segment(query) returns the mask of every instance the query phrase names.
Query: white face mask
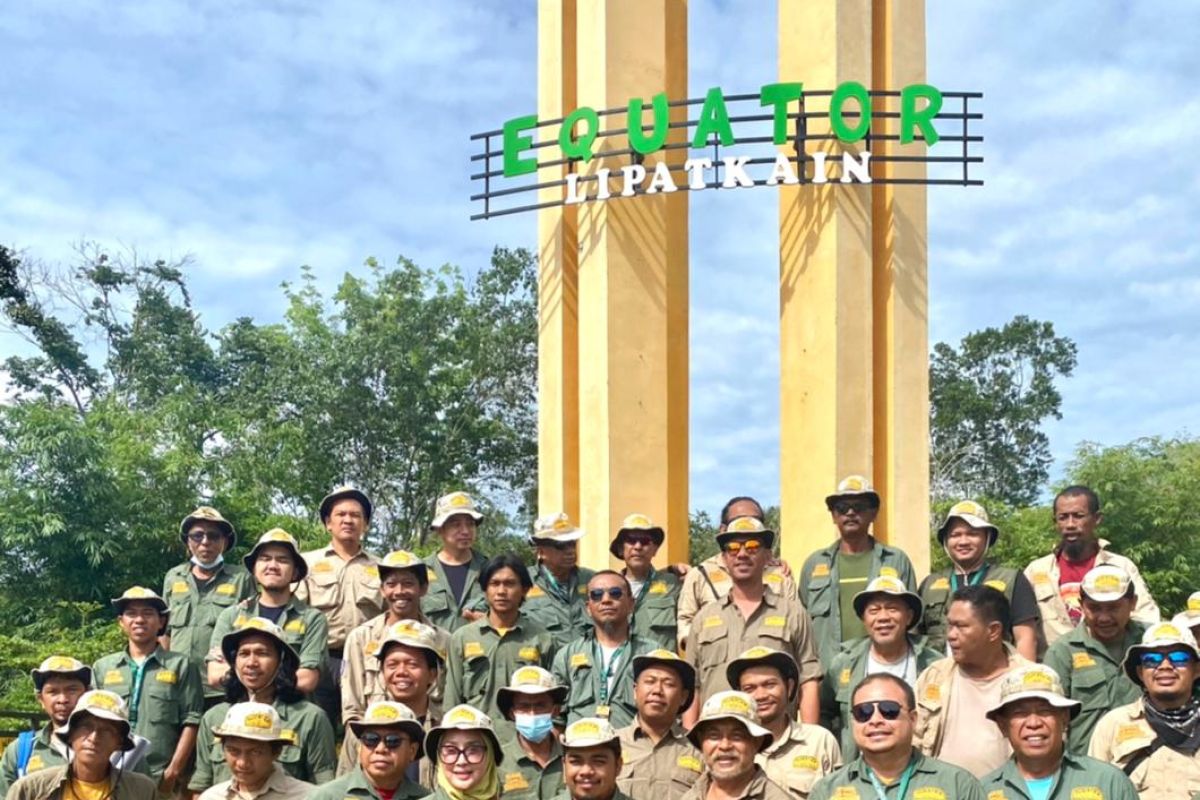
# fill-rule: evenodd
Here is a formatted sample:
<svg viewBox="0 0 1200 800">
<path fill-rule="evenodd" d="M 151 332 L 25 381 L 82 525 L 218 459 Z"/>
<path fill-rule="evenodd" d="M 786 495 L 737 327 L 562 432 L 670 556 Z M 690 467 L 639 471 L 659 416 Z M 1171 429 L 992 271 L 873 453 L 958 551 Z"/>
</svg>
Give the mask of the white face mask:
<svg viewBox="0 0 1200 800">
<path fill-rule="evenodd" d="M 192 564 L 199 567 L 204 570 L 211 571 L 222 565 L 224 560 L 223 553 L 218 555 L 213 562 L 206 564 L 198 560 L 198 558 L 193 555 L 190 560 Z"/>
</svg>

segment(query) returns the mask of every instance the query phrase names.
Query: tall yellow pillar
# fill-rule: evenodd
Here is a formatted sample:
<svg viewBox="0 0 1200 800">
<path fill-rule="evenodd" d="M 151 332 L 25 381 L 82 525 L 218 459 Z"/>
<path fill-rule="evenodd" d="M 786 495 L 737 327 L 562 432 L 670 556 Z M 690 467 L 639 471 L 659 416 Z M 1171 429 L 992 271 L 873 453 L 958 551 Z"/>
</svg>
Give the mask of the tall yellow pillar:
<svg viewBox="0 0 1200 800">
<path fill-rule="evenodd" d="M 809 138 L 805 153 L 829 152 L 831 184 L 786 186 L 780 189 L 781 502 L 784 557 L 795 565 L 837 536 L 822 500 L 842 476 L 858 472 L 872 477 L 883 498 L 883 509 L 875 534 L 906 549 L 919 573 L 927 567 L 927 446 L 926 237 L 925 196 L 922 188 L 839 183 L 841 151 L 871 150 L 874 156 L 900 151 L 899 147 L 864 140 L 851 146 Z M 924 76 L 924 4 L 886 0 L 779 0 L 779 80 L 803 81 L 807 90 L 831 89 L 848 80 L 876 88 L 899 88 Z M 828 118 L 808 121 L 809 136 L 830 133 Z M 828 111 L 828 98 L 809 97 L 804 106 L 809 111 Z M 922 175 L 923 166 L 887 166 L 893 174 Z M 885 123 L 876 119 L 872 132 L 882 132 Z M 898 100 L 891 100 L 889 110 L 898 110 Z"/>
<path fill-rule="evenodd" d="M 688 366 L 687 193 L 679 192 L 585 204 L 576 208 L 577 303 L 575 445 L 559 408 L 539 412 L 541 447 L 552 446 L 553 455 L 540 458 L 539 503 L 542 512 L 557 510 L 557 503 L 577 492 L 580 523 L 589 532 L 581 542 L 580 562 L 596 568 L 609 565 L 608 544 L 623 516 L 636 510 L 648 514 L 667 529 L 668 539 L 659 556 L 660 563 L 687 559 Z M 556 72 L 564 85 L 575 75 L 575 104 L 600 109 L 626 106 L 631 97 L 651 98 L 664 90 L 671 99 L 687 96 L 687 5 L 685 0 L 595 0 L 575 6 L 574 65 L 551 45 L 540 50 L 541 73 Z M 602 153 L 629 149 L 625 135 L 596 139 L 599 156 L 575 167 L 586 175 L 608 166 L 616 175 L 610 182 L 614 194 L 621 192 L 620 166 L 630 163 L 627 154 L 606 159 Z M 547 303 L 546 278 L 571 259 L 564 248 L 546 246 L 545 231 L 555 229 L 543 210 L 542 301 Z M 554 372 L 566 359 L 557 360 L 540 370 L 539 404 L 568 394 L 551 382 L 571 380 Z M 565 20 L 571 0 L 543 0 L 538 15 Z M 646 157 L 648 173 L 660 158 L 683 162 L 685 151 L 670 151 Z M 545 310 L 540 342 L 565 339 L 565 325 L 547 331 Z M 624 114 L 602 118 L 602 129 L 625 129 Z M 573 445 L 579 457 L 573 486 L 565 455 Z M 676 129 L 667 141 L 684 141 L 684 129 Z M 684 108 L 672 109 L 671 120 L 683 120 Z M 541 77 L 540 88 L 545 93 L 554 83 Z"/>
</svg>

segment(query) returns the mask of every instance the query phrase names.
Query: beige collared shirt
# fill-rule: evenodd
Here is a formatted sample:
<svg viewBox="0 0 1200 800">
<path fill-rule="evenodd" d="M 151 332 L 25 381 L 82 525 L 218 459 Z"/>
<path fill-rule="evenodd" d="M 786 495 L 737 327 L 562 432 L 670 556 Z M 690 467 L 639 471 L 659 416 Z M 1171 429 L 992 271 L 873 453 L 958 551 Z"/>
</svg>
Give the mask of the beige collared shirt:
<svg viewBox="0 0 1200 800">
<path fill-rule="evenodd" d="M 310 571 L 305 580 L 298 585 L 296 592 L 297 597 L 326 616 L 328 623 L 328 648 L 343 649 L 347 634 L 357 626 L 383 612 L 384 604 L 380 591 L 380 579 L 378 569 L 379 557 L 363 549 L 350 560 L 342 560 L 332 546 L 302 553 Z"/>
<path fill-rule="evenodd" d="M 276 763 L 271 775 L 261 789 L 254 792 L 244 791 L 236 787 L 232 779 L 217 784 L 207 789 L 199 796 L 199 800 L 303 800 L 315 788 L 313 784 L 299 780 L 289 775 Z"/>
<path fill-rule="evenodd" d="M 770 780 L 761 766 L 755 765 L 755 774 L 743 793 L 735 800 L 792 800 L 792 796 L 781 787 Z M 710 775 L 706 772 L 684 796 L 683 800 L 706 800 L 711 783 Z"/>
<path fill-rule="evenodd" d="M 1155 741 L 1156 735 L 1146 718 L 1143 697 L 1131 703 L 1115 708 L 1103 716 L 1097 724 L 1092 736 L 1087 755 L 1114 765 L 1123 770 Z M 1193 796 L 1200 791 L 1200 753 L 1192 756 L 1167 746 L 1160 746 L 1128 774 L 1138 792 L 1140 800 L 1173 800 Z"/>
<path fill-rule="evenodd" d="M 623 765 L 618 778 L 618 788 L 635 800 L 680 800 L 704 771 L 700 752 L 687 737 L 682 727 L 678 723 L 657 743 L 646 733 L 636 719 L 633 723 L 617 730 L 621 745 Z"/>
<path fill-rule="evenodd" d="M 818 725 L 792 722 L 782 737 L 756 756 L 756 762 L 765 769 L 769 779 L 783 788 L 796 800 L 806 800 L 816 780 L 831 772 L 842 764 L 839 744 L 831 732 Z"/>
</svg>

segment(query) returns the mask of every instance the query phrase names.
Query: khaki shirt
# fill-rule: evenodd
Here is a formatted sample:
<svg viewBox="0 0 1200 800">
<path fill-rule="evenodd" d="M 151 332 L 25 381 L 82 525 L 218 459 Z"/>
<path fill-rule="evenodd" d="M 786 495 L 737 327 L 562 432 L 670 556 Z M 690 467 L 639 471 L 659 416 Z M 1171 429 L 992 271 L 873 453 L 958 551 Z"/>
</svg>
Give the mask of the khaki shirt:
<svg viewBox="0 0 1200 800">
<path fill-rule="evenodd" d="M 34 737 L 33 747 L 29 760 L 26 765 L 26 775 L 31 774 L 43 769 L 66 764 L 66 748 L 53 734 L 53 724 L 48 722 Z M 15 739 L 6 746 L 0 761 L 0 798 L 4 797 L 9 787 L 18 780 L 17 767 L 19 742 Z"/>
<path fill-rule="evenodd" d="M 287 703 L 277 701 L 272 704 L 280 716 L 284 737 L 293 742 L 284 746 L 276 762 L 292 777 L 315 784 L 321 784 L 334 778 L 336 765 L 334 732 L 329 720 L 319 707 L 306 701 Z M 195 769 L 188 783 L 188 790 L 200 792 L 231 778 L 221 743 L 213 734 L 213 729 L 222 723 L 229 708 L 230 703 L 221 703 L 207 710 L 202 719 L 197 736 Z"/>
<path fill-rule="evenodd" d="M 514 798 L 518 800 L 549 800 L 566 790 L 563 774 L 563 751 L 555 733 L 549 734 L 552 744 L 550 761 L 544 767 L 528 755 L 522 747 L 514 731 L 510 737 L 506 737 L 502 744 L 503 761 L 497 768 L 502 795 L 506 798 Z"/>
<path fill-rule="evenodd" d="M 822 725 L 839 737 L 842 758 L 848 760 L 855 758 L 858 754 L 850 719 L 851 698 L 853 690 L 866 675 L 871 643 L 870 639 L 864 638 L 845 648 L 834 659 L 829 667 L 826 679 L 820 683 L 820 720 Z M 916 657 L 916 672 L 918 676 L 932 664 L 944 658 L 944 654 L 928 648 L 909 635 L 909 645 Z"/>
<path fill-rule="evenodd" d="M 554 659 L 552 671 L 558 684 L 568 687 L 568 695 L 560 710 L 568 725 L 582 717 L 596 716 L 607 718 L 614 727 L 622 727 L 631 723 L 637 714 L 633 693 L 632 658 L 656 649 L 656 643 L 633 635 L 628 639 L 613 668 L 612 692 L 602 704 L 601 694 L 607 690 L 602 684 L 606 677 L 600 668 L 598 646 L 593 632 L 589 631 L 588 635 L 570 642 L 566 647 L 557 651 Z"/>
<path fill-rule="evenodd" d="M 307 796 L 312 800 L 343 800 L 347 798 L 358 798 L 362 800 L 381 800 L 380 796 L 362 769 L 357 767 L 352 771 L 333 781 L 317 787 Z M 431 794 L 429 790 L 406 779 L 397 787 L 392 800 L 414 800 Z M 423 757 L 422 761 L 428 760 Z"/>
<path fill-rule="evenodd" d="M 914 731 L 913 745 L 927 756 L 934 757 L 941 751 L 946 720 L 945 708 L 949 705 L 953 680 L 959 668 L 952 657 L 945 657 L 935 662 L 919 675 L 915 689 L 917 700 L 917 719 Z M 1009 659 L 1009 671 L 1032 663 L 1020 655 L 1013 646 L 1005 644 Z M 994 725 L 985 715 L 986 709 L 980 708 L 978 712 L 981 725 Z"/>
<path fill-rule="evenodd" d="M 756 764 L 754 776 L 744 792 L 737 800 L 791 800 L 791 796 L 781 787 L 770 780 L 762 767 Z M 706 771 L 693 785 L 689 791 L 683 795 L 683 800 L 706 800 L 711 780 L 710 776 Z"/>
<path fill-rule="evenodd" d="M 338 777 L 343 776 L 354 770 L 358 763 L 358 751 L 360 744 L 351 727 L 347 725 L 345 729 L 343 743 L 339 753 L 336 772 Z M 417 783 L 431 791 L 435 788 L 433 768 L 436 766 L 436 762 L 424 755 L 422 749 L 422 756 L 418 762 L 418 779 Z M 441 719 L 440 710 L 436 714 L 431 705 L 423 719 L 420 719 L 425 734 L 440 724 Z"/>
<path fill-rule="evenodd" d="M 643 730 L 636 718 L 633 723 L 618 730 L 622 752 L 623 765 L 618 777 L 618 788 L 635 800 L 678 800 L 686 794 L 704 771 L 704 767 L 700 751 L 692 744 L 681 726 L 677 724 L 657 743 Z"/>
<path fill-rule="evenodd" d="M 1133 702 L 1114 709 L 1102 717 L 1095 728 L 1088 751 L 1088 756 L 1114 765 L 1122 770 L 1156 739 L 1156 735 L 1146 719 L 1143 697 Z M 1200 754 L 1189 756 L 1167 746 L 1162 746 L 1139 764 L 1129 775 L 1141 800 L 1172 800 L 1183 797 L 1189 797 L 1200 790 Z"/>
<path fill-rule="evenodd" d="M 1138 796 L 1133 785 L 1121 770 L 1092 758 L 1065 753 L 1046 800 L 1066 800 L 1086 798 L 1090 800 L 1135 800 Z M 1025 779 L 1019 772 L 1015 760 L 1010 759 L 1002 767 L 986 776 L 981 781 L 988 800 L 1031 800 Z"/>
<path fill-rule="evenodd" d="M 315 787 L 313 784 L 295 779 L 289 775 L 276 763 L 273 772 L 262 789 L 256 793 L 244 792 L 234 788 L 232 779 L 220 783 L 207 789 L 199 796 L 199 800 L 305 800 Z"/>
<path fill-rule="evenodd" d="M 379 658 L 379 648 L 390 624 L 385 613 L 377 616 L 352 630 L 346 638 L 344 648 L 344 663 L 341 677 L 342 723 L 360 718 L 368 705 L 379 700 L 391 699 L 382 683 L 382 663 Z M 438 671 L 438 680 L 431 694 L 431 699 L 441 701 L 445 679 L 445 669 Z M 438 632 L 442 637 L 441 646 L 443 650 L 448 644 L 449 634 L 438 627 Z M 420 619 L 426 624 L 431 624 L 427 619 Z"/>
<path fill-rule="evenodd" d="M 905 800 L 984 800 L 983 790 L 979 782 L 968 771 L 939 760 L 922 755 L 914 750 L 915 763 Z M 816 782 L 810 795 L 810 800 L 876 800 L 877 795 L 866 764 L 860 756 Z"/>
<path fill-rule="evenodd" d="M 802 567 L 800 581 L 800 598 L 811 617 L 815 633 L 816 646 L 823 667 L 827 667 L 841 650 L 841 614 L 839 574 L 836 556 L 841 545 L 840 538 L 827 547 L 810 554 Z M 910 592 L 915 592 L 916 584 L 914 572 L 909 557 L 901 550 L 871 538 L 872 552 L 868 581 L 883 575 L 889 575 L 900 580 Z"/>
<path fill-rule="evenodd" d="M 677 630 L 678 646 L 682 648 L 689 636 L 692 621 L 699 609 L 709 602 L 724 599 L 732 587 L 732 580 L 724 565 L 721 553 L 717 553 L 689 571 L 684 577 L 679 594 L 677 610 Z M 764 584 L 781 596 L 796 597 L 798 592 L 792 578 L 784 574 L 783 565 L 767 565 L 763 578 Z"/>
<path fill-rule="evenodd" d="M 201 585 L 196 581 L 190 561 L 174 567 L 166 573 L 161 597 L 167 602 L 169 611 L 168 632 L 170 639 L 170 651 L 184 654 L 192 660 L 199 671 L 203 672 L 205 659 L 212 646 L 212 636 L 218 617 L 227 609 L 256 594 L 255 582 L 249 572 L 241 564 L 223 563 L 211 579 Z M 220 697 L 221 690 L 204 685 L 205 697 Z"/>
<path fill-rule="evenodd" d="M 298 654 L 300 659 L 299 668 L 320 669 L 326 662 L 328 623 L 322 614 L 293 596 L 286 605 L 277 623 L 283 632 L 285 640 Z M 227 609 L 218 617 L 212 636 L 212 646 L 206 658 L 206 662 L 226 663 L 220 645 L 222 637 L 244 624 L 246 620 L 259 616 L 260 598 L 256 596 L 243 601 L 236 606 Z"/>
<path fill-rule="evenodd" d="M 328 627 L 328 649 L 342 649 L 348 632 L 360 624 L 384 611 L 384 603 L 380 590 L 380 579 L 377 565 L 380 558 L 364 549 L 348 561 L 343 560 L 331 546 L 306 552 L 303 556 L 309 568 L 309 575 L 296 589 L 296 597 L 326 616 Z"/>
<path fill-rule="evenodd" d="M 165 651 L 160 646 L 148 657 L 144 665 L 141 689 L 133 732 L 150 740 L 145 758 L 149 774 L 156 779 L 160 778 L 173 757 L 184 726 L 199 726 L 204 709 L 204 696 L 199 672 L 190 659 L 182 654 Z M 132 705 L 134 663 L 127 651 L 103 656 L 92 667 L 94 685 L 98 688 L 113 692 Z"/>
<path fill-rule="evenodd" d="M 61 800 L 67 787 L 68 781 L 67 767 L 63 765 L 44 769 L 25 776 L 11 786 L 5 800 Z M 157 781 L 145 775 L 123 771 L 110 770 L 110 783 L 112 787 L 108 800 L 157 800 L 158 793 Z"/>
<path fill-rule="evenodd" d="M 1112 709 L 1132 702 L 1141 696 L 1141 688 L 1130 680 L 1123 669 L 1123 661 L 1114 661 L 1107 648 L 1091 636 L 1086 625 L 1082 624 L 1057 640 L 1045 654 L 1044 663 L 1055 670 L 1061 678 L 1065 695 L 1082 703 L 1079 714 L 1071 721 L 1068 731 L 1067 747 L 1069 752 L 1078 755 L 1086 755 L 1092 734 L 1101 717 Z M 1122 655 L 1130 646 L 1140 643 L 1143 631 L 1141 624 L 1131 622 L 1120 648 Z"/>
<path fill-rule="evenodd" d="M 826 729 L 818 725 L 792 722 L 782 737 L 756 756 L 756 762 L 764 768 L 770 780 L 786 790 L 796 800 L 807 800 L 815 781 L 842 765 L 842 757 L 836 738 Z"/>
<path fill-rule="evenodd" d="M 424 560 L 429 581 L 428 591 L 421 600 L 421 610 L 432 624 L 451 633 L 468 623 L 463 617 L 461 612 L 468 610 L 484 613 L 488 610 L 483 589 L 479 584 L 479 577 L 488 559 L 481 554 L 473 551 L 466 575 L 461 603 L 457 602 L 452 591 L 443 566 L 436 552 L 427 556 Z"/>
<path fill-rule="evenodd" d="M 761 645 L 788 653 L 795 659 L 800 668 L 800 681 L 819 680 L 822 674 L 816 651 L 810 618 L 798 601 L 767 590 L 758 608 L 746 620 L 730 595 L 705 605 L 694 618 L 686 650 L 686 659 L 697 669 L 698 695 L 702 700 L 716 692 L 730 689 L 726 676 L 726 665 L 747 649 Z"/>
<path fill-rule="evenodd" d="M 635 598 L 635 605 L 631 625 L 631 633 L 644 640 L 654 642 L 656 648 L 661 648 L 676 652 L 679 645 L 677 630 L 677 608 L 681 586 L 679 578 L 671 572 L 653 570 L 643 585 L 640 593 Z M 628 580 L 628 569 L 622 571 Z"/>
<path fill-rule="evenodd" d="M 1031 562 L 1025 570 L 1025 574 L 1032 585 L 1037 599 L 1045 644 L 1050 645 L 1075 628 L 1059 590 L 1060 573 L 1057 562 L 1058 549 Z M 1135 588 L 1137 604 L 1132 615 L 1133 619 L 1147 626 L 1160 621 L 1161 613 L 1136 565 L 1129 559 L 1107 550 L 1108 540 L 1100 539 L 1099 546 L 1094 565 L 1111 564 L 1121 567 L 1130 575 Z"/>
<path fill-rule="evenodd" d="M 534 665 L 548 670 L 552 668 L 555 647 L 552 635 L 530 618 L 522 611 L 515 626 L 502 634 L 484 617 L 458 629 L 451 637 L 448 653 L 447 676 L 443 704 L 447 709 L 467 702 L 496 720 L 504 719 L 496 703 L 496 691 L 509 683 L 512 673 L 521 666 Z"/>
<path fill-rule="evenodd" d="M 521 608 L 522 614 L 545 629 L 553 638 L 555 649 L 564 647 L 573 640 L 582 636 L 593 626 L 586 612 L 585 605 L 588 581 L 594 573 L 589 568 L 577 567 L 566 584 L 561 587 L 567 598 L 566 602 L 557 596 L 550 582 L 551 578 L 549 571 L 540 564 L 530 571 L 534 586 L 527 593 Z"/>
</svg>

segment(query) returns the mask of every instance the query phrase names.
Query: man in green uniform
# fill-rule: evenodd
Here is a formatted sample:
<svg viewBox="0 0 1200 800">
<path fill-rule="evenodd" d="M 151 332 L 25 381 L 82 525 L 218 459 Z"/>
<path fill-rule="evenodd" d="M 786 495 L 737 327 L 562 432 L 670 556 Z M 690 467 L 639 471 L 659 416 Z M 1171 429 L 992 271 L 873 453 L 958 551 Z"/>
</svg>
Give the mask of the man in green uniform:
<svg viewBox="0 0 1200 800">
<path fill-rule="evenodd" d="M 300 655 L 300 666 L 297 672 L 297 689 L 306 694 L 315 690 L 326 657 L 327 623 L 324 615 L 298 599 L 294 593 L 294 586 L 305 579 L 308 569 L 294 537 L 281 528 L 275 528 L 263 534 L 253 548 L 243 559 L 243 563 L 253 576 L 259 588 L 259 594 L 225 610 L 218 619 L 213 632 L 214 644 L 207 657 L 207 679 L 210 686 L 220 688 L 229 668 L 223 657 L 219 643 L 226 634 L 250 618 L 259 617 L 270 619 L 282 629 L 289 645 Z"/>
<path fill-rule="evenodd" d="M 189 561 L 172 568 L 165 575 L 162 596 L 168 603 L 169 616 L 168 635 L 164 643 L 166 649 L 188 656 L 202 675 L 206 672 L 205 659 L 213 643 L 213 632 L 218 618 L 223 611 L 255 595 L 254 579 L 242 565 L 225 563 L 224 554 L 231 551 L 236 541 L 235 529 L 215 508 L 200 506 L 183 519 L 180 527 L 181 537 L 189 552 Z M 216 687 L 206 686 L 204 690 L 206 708 L 220 702 L 221 692 Z"/>
<path fill-rule="evenodd" d="M 745 651 L 729 664 L 726 671 L 729 684 L 754 699 L 760 723 L 772 734 L 773 742 L 758 753 L 756 760 L 766 771 L 769 778 L 792 795 L 795 800 L 806 800 L 816 780 L 842 764 L 842 756 L 837 741 L 832 733 L 819 725 L 795 721 L 795 707 L 799 686 L 799 669 L 790 655 L 767 647 L 758 646 Z"/>
<path fill-rule="evenodd" d="M 732 585 L 731 591 L 720 600 L 707 603 L 694 617 L 686 649 L 686 658 L 697 670 L 701 698 L 729 688 L 725 667 L 739 653 L 751 646 L 760 645 L 789 653 L 800 666 L 800 717 L 804 722 L 817 723 L 819 718 L 818 687 L 821 675 L 811 620 L 796 598 L 778 595 L 765 586 L 763 576 L 775 535 L 754 517 L 741 517 L 733 520 L 717 538 Z M 694 719 L 698 709 L 695 702 L 684 718 L 685 727 Z"/>
<path fill-rule="evenodd" d="M 759 723 L 754 699 L 745 693 L 734 691 L 720 691 L 706 699 L 696 724 L 689 732 L 688 737 L 700 751 L 707 769 L 684 796 L 682 800 L 723 800 L 727 798 L 740 798 L 744 800 L 790 800 L 790 795 L 781 787 L 772 781 L 757 760 L 757 755 L 773 743 L 773 734 Z"/>
<path fill-rule="evenodd" d="M 199 796 L 200 800 L 242 800 L 247 797 L 256 800 L 305 800 L 315 788 L 313 784 L 291 777 L 277 762 L 290 740 L 283 735 L 281 719 L 273 707 L 264 703 L 246 702 L 230 706 L 221 724 L 213 730 L 213 735 L 219 740 L 226 766 L 231 774 L 231 778 L 207 789 Z"/>
<path fill-rule="evenodd" d="M 807 558 L 801 570 L 800 593 L 803 604 L 811 616 L 816 633 L 817 649 L 823 666 L 827 668 L 843 645 L 866 635 L 864 627 L 853 611 L 853 597 L 874 578 L 885 575 L 899 579 L 910 592 L 917 586 L 909 557 L 898 548 L 878 542 L 869 532 L 880 508 L 880 498 L 865 477 L 853 475 L 842 480 L 833 494 L 826 497 L 825 502 L 840 537 L 828 547 L 815 552 Z"/>
<path fill-rule="evenodd" d="M 867 637 L 846 647 L 835 657 L 821 686 L 821 723 L 840 737 L 841 754 L 847 761 L 857 754 L 850 722 L 851 690 L 868 674 L 888 671 L 915 687 L 920 673 L 945 655 L 925 646 L 911 634 L 923 615 L 920 597 L 906 589 L 897 578 L 882 576 L 873 580 L 854 599 L 854 608 L 867 631 Z"/>
<path fill-rule="evenodd" d="M 584 635 L 573 640 L 556 652 L 553 669 L 557 682 L 570 688 L 562 710 L 567 724 L 583 717 L 598 717 L 609 719 L 615 726 L 624 726 L 632 722 L 636 714 L 631 681 L 631 658 L 655 649 L 654 643 L 631 633 L 630 626 L 634 603 L 628 582 L 621 574 L 611 570 L 602 570 L 591 575 L 587 585 L 586 610 L 594 626 Z"/>
<path fill-rule="evenodd" d="M 10 786 L 19 778 L 47 767 L 58 766 L 66 763 L 66 750 L 54 735 L 55 730 L 65 725 L 78 700 L 91 684 L 91 669 L 76 659 L 64 656 L 50 656 L 31 672 L 36 698 L 50 720 L 38 731 L 23 732 L 5 748 L 0 764 L 0 797 L 4 796 Z"/>
<path fill-rule="evenodd" d="M 965 585 L 986 584 L 1004 593 L 1010 604 L 1015 647 L 1030 662 L 1037 658 L 1039 627 L 1038 603 L 1032 586 L 1021 570 L 989 562 L 988 553 L 1000 536 L 999 528 L 991 524 L 984 506 L 966 499 L 952 506 L 943 525 L 937 530 L 937 539 L 952 562 L 950 568 L 932 573 L 921 582 L 919 593 L 925 607 L 918 632 L 926 638 L 925 645 L 946 654 L 946 613 L 949 599 L 958 588 Z"/>
<path fill-rule="evenodd" d="M 348 723 L 357 741 L 357 767 L 341 777 L 318 788 L 309 796 L 310 800 L 380 800 L 385 797 L 389 800 L 414 800 L 429 794 L 430 790 L 415 781 L 425 739 L 425 731 L 410 709 L 402 703 L 384 700 L 373 703 L 367 707 L 361 718 Z"/>
<path fill-rule="evenodd" d="M 553 720 L 558 717 L 567 693 L 567 686 L 558 684 L 551 673 L 537 666 L 526 666 L 515 671 L 508 686 L 498 689 L 497 704 L 504 716 L 513 726 L 508 736 L 502 735 L 503 766 L 500 770 L 500 787 L 505 797 L 520 800 L 549 800 L 564 790 L 562 751 L 553 727 Z"/>
<path fill-rule="evenodd" d="M 532 574 L 533 585 L 528 592 L 522 612 L 550 633 L 558 650 L 586 632 L 591 625 L 585 613 L 585 597 L 592 570 L 577 566 L 578 540 L 584 535 L 584 531 L 576 527 L 564 513 L 541 516 L 536 522 L 534 532 L 530 540 L 535 549 L 537 564 Z"/>
<path fill-rule="evenodd" d="M 428 592 L 421 598 L 421 609 L 432 624 L 451 633 L 466 624 L 478 620 L 487 613 L 486 601 L 477 579 L 487 558 L 474 550 L 478 524 L 484 519 L 471 496 L 465 492 L 457 491 L 440 497 L 437 502 L 431 526 L 442 542 L 441 550 L 424 559 L 429 571 Z"/>
<path fill-rule="evenodd" d="M 1046 652 L 1045 664 L 1060 675 L 1066 696 L 1081 703 L 1068 732 L 1067 750 L 1074 755 L 1086 755 L 1092 734 L 1100 718 L 1111 709 L 1132 702 L 1138 698 L 1141 690 L 1126 676 L 1123 666 L 1126 650 L 1140 642 L 1145 627 L 1130 618 L 1136 605 L 1135 588 L 1130 577 L 1120 565 L 1104 564 L 1093 568 L 1085 575 L 1080 588 L 1080 602 L 1085 622 L 1055 641 Z"/>
<path fill-rule="evenodd" d="M 677 607 L 680 590 L 680 579 L 670 570 L 660 572 L 654 568 L 652 560 L 665 539 L 665 531 L 644 514 L 633 513 L 625 517 L 609 549 L 613 556 L 625 562 L 625 568 L 621 571 L 629 583 L 634 597 L 632 632 L 643 640 L 652 641 L 656 647 L 674 650 L 678 647 L 677 628 Z"/>
<path fill-rule="evenodd" d="M 489 608 L 486 616 L 455 631 L 450 640 L 444 701 L 446 707 L 468 704 L 496 719 L 502 718 L 496 699 L 499 688 L 506 685 L 512 673 L 522 666 L 534 665 L 548 668 L 553 664 L 554 640 L 548 632 L 523 612 L 522 603 L 533 584 L 526 566 L 513 554 L 500 554 L 486 563 L 479 577 Z"/>
<path fill-rule="evenodd" d="M 672 650 L 659 649 L 633 658 L 632 665 L 637 716 L 631 724 L 616 731 L 621 739 L 623 765 L 617 780 L 621 790 L 635 800 L 680 800 L 704 770 L 699 750 L 691 743 L 679 721 L 680 713 L 692 704 L 696 685 L 695 669 Z"/>
<path fill-rule="evenodd" d="M 1010 672 L 1004 679 L 999 703 L 986 712 L 1009 740 L 1014 755 L 1001 767 L 983 778 L 981 782 L 989 800 L 1056 800 L 1070 798 L 1088 798 L 1092 800 L 1135 800 L 1139 795 L 1125 773 L 1115 767 L 1080 754 L 1071 753 L 1063 743 L 1070 721 L 1080 712 L 1080 702 L 1066 698 L 1057 673 L 1045 665 L 1032 665 Z"/>
<path fill-rule="evenodd" d="M 573 800 L 630 800 L 619 788 L 617 778 L 622 766 L 621 745 L 616 731 L 606 719 L 591 717 L 584 717 L 567 726 L 561 738 L 561 742 L 564 752 L 564 778 L 566 785 L 566 796 Z"/>
<path fill-rule="evenodd" d="M 196 744 L 197 729 L 205 708 L 199 672 L 187 656 L 162 649 L 158 639 L 167 626 L 167 603 L 149 588 L 133 586 L 111 602 L 118 614 L 118 622 L 127 639 L 127 649 L 101 658 L 91 667 L 98 686 L 121 697 L 128 709 L 128 719 L 134 733 L 149 741 L 145 759 L 150 776 L 159 782 L 159 792 L 165 796 L 170 795 L 187 768 Z"/>
<path fill-rule="evenodd" d="M 816 783 L 810 795 L 811 800 L 984 800 L 984 794 L 979 782 L 967 771 L 922 754 L 914 746 L 913 740 L 916 721 L 915 699 L 912 687 L 891 673 L 876 673 L 863 679 L 852 691 L 852 723 L 858 756 Z"/>
</svg>

